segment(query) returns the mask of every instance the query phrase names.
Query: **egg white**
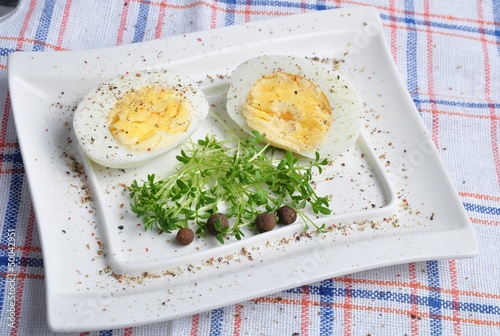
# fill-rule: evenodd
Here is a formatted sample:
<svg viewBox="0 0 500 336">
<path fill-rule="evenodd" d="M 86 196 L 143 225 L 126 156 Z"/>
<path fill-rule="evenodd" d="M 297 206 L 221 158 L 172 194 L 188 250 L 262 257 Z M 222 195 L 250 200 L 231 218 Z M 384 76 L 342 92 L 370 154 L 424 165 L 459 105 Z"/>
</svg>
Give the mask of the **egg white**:
<svg viewBox="0 0 500 336">
<path fill-rule="evenodd" d="M 86 95 L 78 105 L 73 118 L 73 126 L 76 137 L 84 152 L 91 160 L 103 166 L 114 168 L 126 168 L 135 167 L 146 163 L 152 159 L 173 149 L 195 131 L 207 117 L 209 108 L 207 99 L 196 83 L 188 76 L 179 72 L 167 70 L 158 70 L 156 71 L 137 71 L 128 73 L 101 84 L 95 89 Z M 108 120 L 109 111 L 124 94 L 133 89 L 137 90 L 150 85 L 162 87 L 166 89 L 174 87 L 183 90 L 186 99 L 192 107 L 191 121 L 186 131 L 165 136 L 168 143 L 163 149 L 147 151 L 138 151 L 132 150 L 121 144 L 115 139 L 110 130 Z"/>
<path fill-rule="evenodd" d="M 332 159 L 350 148 L 359 137 L 363 105 L 360 96 L 353 85 L 338 72 L 328 65 L 310 59 L 281 55 L 266 55 L 250 59 L 239 65 L 235 70 L 230 80 L 230 85 L 227 95 L 227 113 L 244 131 L 251 134 L 252 130 L 248 125 L 241 111 L 247 96 L 253 84 L 262 77 L 278 72 L 284 72 L 301 76 L 320 87 L 327 98 L 332 109 L 332 118 L 330 128 L 324 143 L 313 150 L 296 153 L 308 157 L 314 157 L 316 151 L 323 157 Z"/>
</svg>

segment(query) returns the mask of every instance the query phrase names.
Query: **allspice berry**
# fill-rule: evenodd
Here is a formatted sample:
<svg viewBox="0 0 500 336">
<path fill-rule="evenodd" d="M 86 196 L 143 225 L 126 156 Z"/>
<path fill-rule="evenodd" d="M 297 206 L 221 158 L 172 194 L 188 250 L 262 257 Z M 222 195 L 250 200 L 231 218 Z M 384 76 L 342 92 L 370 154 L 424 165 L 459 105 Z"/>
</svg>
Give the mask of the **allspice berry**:
<svg viewBox="0 0 500 336">
<path fill-rule="evenodd" d="M 194 233 L 190 228 L 182 228 L 177 232 L 176 239 L 178 243 L 185 246 L 190 244 L 193 242 L 195 234 Z"/>
<path fill-rule="evenodd" d="M 214 235 L 216 235 L 220 233 L 220 232 L 216 227 L 216 223 L 220 221 L 220 228 L 222 229 L 229 226 L 229 221 L 227 217 L 224 214 L 220 213 L 216 213 L 209 217 L 207 221 L 207 223 L 206 227 L 209 232 Z"/>
<path fill-rule="evenodd" d="M 297 218 L 297 214 L 295 210 L 292 208 L 288 206 L 283 206 L 278 209 L 278 210 L 276 214 L 278 217 L 278 223 L 287 225 L 295 222 Z"/>
<path fill-rule="evenodd" d="M 265 232 L 273 230 L 276 225 L 276 217 L 274 214 L 265 212 L 267 213 L 262 213 L 258 215 L 255 219 L 255 225 L 259 232 Z"/>
</svg>

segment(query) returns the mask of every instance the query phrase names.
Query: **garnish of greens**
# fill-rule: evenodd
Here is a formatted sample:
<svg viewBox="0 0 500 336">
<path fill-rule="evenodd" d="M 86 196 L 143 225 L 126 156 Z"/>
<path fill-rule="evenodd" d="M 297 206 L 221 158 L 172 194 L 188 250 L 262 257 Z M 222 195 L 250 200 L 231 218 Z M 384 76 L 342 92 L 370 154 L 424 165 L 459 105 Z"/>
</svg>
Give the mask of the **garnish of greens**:
<svg viewBox="0 0 500 336">
<path fill-rule="evenodd" d="M 307 162 L 300 160 L 289 151 L 278 149 L 264 142 L 264 137 L 255 131 L 245 139 L 239 137 L 227 128 L 230 138 L 218 141 L 214 135 L 209 135 L 195 142 L 190 139 L 177 157 L 178 164 L 174 168 L 160 175 L 150 174 L 146 180 L 134 180 L 129 188 L 131 199 L 131 209 L 138 217 L 142 217 L 145 230 L 154 229 L 169 233 L 179 229 L 189 227 L 189 222 L 193 222 L 197 225 L 196 234 L 206 237 L 206 221 L 213 214 L 223 212 L 232 224 L 222 228 L 216 237 L 223 244 L 225 236 L 234 236 L 238 241 L 243 237 L 242 226 L 255 227 L 254 219 L 263 212 L 275 213 L 281 206 L 286 205 L 294 209 L 303 221 L 305 231 L 309 230 L 309 225 L 313 225 L 318 232 L 326 232 L 325 223 L 318 227 L 305 213 L 305 208 L 310 207 L 314 214 L 330 214 L 328 198 L 318 196 L 311 185 L 314 169 L 321 173 L 322 167 L 328 164 L 328 160 L 321 159 L 318 152 L 314 159 Z"/>
</svg>

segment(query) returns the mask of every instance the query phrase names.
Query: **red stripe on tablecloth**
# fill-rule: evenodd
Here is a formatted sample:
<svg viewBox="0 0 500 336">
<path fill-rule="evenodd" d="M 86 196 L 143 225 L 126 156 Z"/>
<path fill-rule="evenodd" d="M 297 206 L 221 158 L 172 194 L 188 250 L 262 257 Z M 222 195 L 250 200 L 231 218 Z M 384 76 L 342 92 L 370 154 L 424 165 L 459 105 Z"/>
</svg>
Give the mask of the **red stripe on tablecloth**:
<svg viewBox="0 0 500 336">
<path fill-rule="evenodd" d="M 483 119 L 489 119 L 493 121 L 497 121 L 500 120 L 499 116 L 492 116 L 491 114 L 487 115 L 479 115 L 463 113 L 455 112 L 449 112 L 436 109 L 434 112 L 444 115 L 454 116 L 470 118 Z M 422 108 L 418 111 L 428 113 L 432 113 L 433 111 L 430 109 L 424 109 Z"/>
<path fill-rule="evenodd" d="M 41 252 L 41 248 L 40 247 L 36 247 L 26 246 L 16 245 L 14 249 L 15 251 L 30 252 Z M 8 247 L 7 245 L 1 245 L 0 243 L 0 250 L 3 250 L 12 249 L 12 247 Z"/>
<path fill-rule="evenodd" d="M 438 35 L 457 38 L 461 39 L 465 39 L 475 41 L 484 41 L 489 44 L 500 45 L 500 44 L 493 36 L 491 39 L 487 39 L 485 36 L 481 37 L 477 37 L 466 35 L 455 33 L 446 32 L 435 30 L 433 32 L 434 35 Z M 425 29 L 419 28 L 408 27 L 401 23 L 396 23 L 398 29 L 402 30 L 415 31 L 421 33 L 427 33 L 429 29 L 433 27 L 426 27 Z M 390 28 L 392 24 L 383 23 L 383 26 Z"/>
<path fill-rule="evenodd" d="M 488 220 L 485 219 L 473 218 L 474 217 L 470 218 L 471 222 L 476 223 L 474 224 L 479 224 L 495 226 L 500 226 L 500 221 Z"/>
<path fill-rule="evenodd" d="M 463 99 L 465 97 L 461 97 L 456 95 L 451 95 L 440 93 L 434 93 L 436 97 L 442 98 L 446 100 L 454 101 Z M 425 88 L 419 88 L 419 90 L 417 91 L 410 91 L 408 92 L 412 95 L 426 96 L 429 96 L 429 93 L 423 90 Z M 467 97 L 468 101 L 474 103 L 478 103 L 478 99 Z"/>
<path fill-rule="evenodd" d="M 69 50 L 53 44 L 45 42 L 43 42 L 30 38 L 25 38 L 20 36 L 16 37 L 0 36 L 0 40 L 9 41 L 17 41 L 19 46 L 20 43 L 21 45 L 26 42 L 28 43 L 32 43 L 35 45 L 41 45 L 45 47 L 50 48 L 57 51 L 60 51 Z M 18 48 L 17 50 L 22 50 Z"/>
<path fill-rule="evenodd" d="M 434 73 L 433 51 L 434 47 L 433 42 L 433 37 L 430 22 L 430 7 L 429 0 L 425 0 L 424 3 L 424 21 L 426 26 L 427 44 L 427 86 L 429 94 L 429 99 L 431 100 L 432 126 L 431 133 L 432 139 L 437 148 L 439 146 L 439 114 L 437 111 L 437 106 L 435 102 L 434 89 Z"/>
<path fill-rule="evenodd" d="M 123 37 L 126 26 L 126 25 L 128 14 L 130 4 L 130 0 L 125 0 L 123 6 L 119 29 L 117 39 L 117 43 L 115 44 L 119 45 L 123 43 Z"/>
<path fill-rule="evenodd" d="M 395 287 L 408 288 L 414 287 L 420 290 L 424 290 L 428 291 L 432 290 L 436 290 L 436 288 L 432 286 L 423 285 L 419 283 L 411 284 L 406 282 L 394 281 L 380 280 L 376 280 L 360 279 L 352 278 L 348 280 L 348 281 L 354 284 L 364 284 Z M 496 294 L 480 292 L 466 291 L 459 291 L 458 294 L 462 296 L 466 296 L 479 297 L 491 299 L 500 299 L 500 294 Z M 451 290 L 444 288 L 440 288 L 440 293 L 451 294 Z M 335 278 L 336 281 L 341 282 L 347 282 L 346 278 Z"/>
<path fill-rule="evenodd" d="M 460 314 L 459 303 L 459 296 L 457 271 L 456 264 L 456 260 L 449 260 L 448 265 L 449 265 L 449 269 L 451 281 L 451 285 L 453 318 L 453 328 L 455 336 L 460 336 L 461 334 Z"/>
<path fill-rule="evenodd" d="M 252 0 L 246 0 L 245 11 L 244 10 L 245 15 L 244 22 L 249 22 L 251 18 L 251 12 L 252 12 L 251 8 Z"/>
<path fill-rule="evenodd" d="M 322 302 L 313 300 L 309 302 L 311 306 L 318 306 L 341 309 L 345 311 L 348 308 L 354 311 L 366 311 L 391 314 L 397 314 L 406 316 L 410 316 L 413 312 L 409 309 L 400 309 L 376 306 L 368 305 L 359 305 L 350 303 L 347 307 L 345 302 L 341 303 Z M 459 318 L 460 323 L 465 324 L 500 327 L 500 321 L 485 320 L 468 318 Z M 275 298 L 270 298 L 265 297 L 253 300 L 253 302 L 278 304 L 276 303 L 296 305 L 301 305 L 301 300 L 280 299 L 279 301 Z M 452 321 L 455 319 L 451 316 L 431 314 L 427 312 L 419 312 L 416 317 L 438 319 L 444 321 Z M 343 335 L 350 335 L 350 324 L 349 327 L 349 334 L 347 331 L 347 327 L 345 324 L 346 329 Z M 444 290 L 439 290 L 444 294 Z"/>
<path fill-rule="evenodd" d="M 9 117 L 10 116 L 11 104 L 10 95 L 8 94 L 7 93 L 6 98 L 4 105 L 4 109 L 3 118 L 0 127 L 0 153 L 3 154 L 5 153 L 6 144 L 7 140 L 7 132 Z M 0 172 L 4 173 L 3 172 L 3 160 L 0 160 Z"/>
<path fill-rule="evenodd" d="M 14 322 L 14 326 L 11 330 L 10 336 L 14 336 L 18 334 L 20 320 L 22 319 L 22 313 L 21 315 L 23 300 L 22 301 L 25 284 L 25 277 L 19 277 L 18 275 L 16 284 L 17 286 L 16 295 L 17 301 L 16 299 L 15 314 L 20 318 L 16 318 Z M 34 216 L 34 212 L 32 207 L 29 214 L 29 219 L 27 225 L 26 233 L 25 237 L 24 246 L 31 246 L 33 241 L 34 223 L 35 223 Z M 19 274 L 26 273 L 27 266 L 21 264 L 19 268 Z M 28 250 L 23 250 L 21 254 L 21 258 L 26 259 L 29 255 Z"/>
<path fill-rule="evenodd" d="M 127 328 L 124 331 L 123 336 L 132 336 L 133 334 L 133 328 L 131 327 Z"/>
<path fill-rule="evenodd" d="M 309 331 L 308 326 L 309 328 L 309 317 L 310 301 L 309 288 L 306 284 L 302 288 L 301 309 L 301 336 L 307 336 Z"/>
<path fill-rule="evenodd" d="M 19 36 L 18 42 L 16 48 L 18 50 L 23 50 L 23 48 L 24 36 L 29 25 L 30 20 L 33 12 L 36 5 L 36 0 L 32 0 L 30 3 L 27 13 L 24 20 L 20 31 Z"/>
<path fill-rule="evenodd" d="M 72 0 L 67 0 L 63 11 L 63 15 L 61 23 L 61 25 L 57 42 L 57 46 L 59 47 L 62 45 L 66 30 L 69 16 L 71 8 Z"/>
<path fill-rule="evenodd" d="M 16 274 L 16 280 L 17 278 L 22 279 L 29 279 L 40 280 L 44 280 L 44 274 L 35 274 L 23 272 L 20 272 Z M 6 278 L 8 273 L 4 272 L 0 272 L 0 277 L 5 278 Z"/>
<path fill-rule="evenodd" d="M 166 9 L 166 1 L 162 0 L 160 4 L 159 12 L 158 17 L 157 23 L 155 31 L 155 39 L 157 39 L 161 37 L 162 36 L 162 32 L 164 21 Z"/>
<path fill-rule="evenodd" d="M 300 4 L 301 12 L 302 13 L 308 12 L 307 11 L 307 2 L 304 0 L 302 0 Z"/>
<path fill-rule="evenodd" d="M 389 14 L 391 19 L 390 28 L 390 43 L 391 53 L 393 58 L 396 63 L 397 61 L 397 29 L 395 15 L 395 0 L 390 0 L 389 9 Z"/>
<path fill-rule="evenodd" d="M 475 198 L 483 200 L 500 201 L 500 196 L 491 195 L 487 195 L 474 193 L 463 192 L 459 192 L 459 195 L 462 197 L 466 197 Z"/>
<path fill-rule="evenodd" d="M 233 336 L 240 336 L 241 334 L 241 327 L 242 319 L 241 317 L 243 306 L 242 304 L 236 304 L 235 307 L 234 323 L 234 327 Z"/>
<path fill-rule="evenodd" d="M 411 305 L 410 316 L 419 316 L 418 305 L 418 287 L 417 278 L 416 263 L 408 263 L 409 270 L 410 282 L 410 301 Z M 418 318 L 411 318 L 411 331 L 412 335 L 418 335 L 419 333 L 418 322 Z"/>
<path fill-rule="evenodd" d="M 200 315 L 198 314 L 191 316 L 191 327 L 190 336 L 196 336 L 198 333 L 199 327 L 199 323 Z"/>
<path fill-rule="evenodd" d="M 492 93 L 491 84 L 491 70 L 490 59 L 485 37 L 484 32 L 484 26 L 481 22 L 479 25 L 479 27 L 481 34 L 481 38 L 483 53 L 484 61 L 485 91 L 485 98 L 489 105 L 489 109 L 491 117 L 491 140 L 493 152 L 493 157 L 495 162 L 495 166 L 497 177 L 497 182 L 500 183 L 500 157 L 498 139 L 498 128 L 496 118 L 496 111 L 491 97 Z M 480 23 L 483 18 L 483 10 L 482 1 L 477 1 L 477 10 L 479 21 Z"/>
<path fill-rule="evenodd" d="M 211 24 L 210 25 L 211 29 L 213 29 L 217 27 L 217 5 L 218 4 L 214 3 L 210 6 L 209 6 L 211 9 L 211 21 L 210 19 Z"/>
<path fill-rule="evenodd" d="M 351 326 L 353 305 L 352 304 L 352 291 L 351 293 L 352 285 L 352 279 L 349 275 L 341 278 L 345 283 L 345 295 L 343 307 L 344 317 L 343 315 L 344 323 L 343 322 L 344 330 L 344 336 L 350 336 L 352 331 Z"/>
<path fill-rule="evenodd" d="M 5 175 L 12 174 L 17 174 L 24 173 L 24 169 L 20 168 L 21 169 L 14 169 L 0 170 L 0 174 L 7 174 Z M 14 145 L 11 146 L 7 145 L 6 147 L 18 147 Z"/>
</svg>

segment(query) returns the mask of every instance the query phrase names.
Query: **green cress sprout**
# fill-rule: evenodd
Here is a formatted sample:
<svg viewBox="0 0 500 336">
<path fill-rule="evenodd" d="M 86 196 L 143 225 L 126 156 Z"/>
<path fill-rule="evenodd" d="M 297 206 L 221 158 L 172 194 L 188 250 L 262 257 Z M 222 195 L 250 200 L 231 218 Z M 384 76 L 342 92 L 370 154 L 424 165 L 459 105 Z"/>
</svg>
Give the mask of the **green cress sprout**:
<svg viewBox="0 0 500 336">
<path fill-rule="evenodd" d="M 289 151 L 284 152 L 264 142 L 264 137 L 255 131 L 245 139 L 240 138 L 226 128 L 232 137 L 219 141 L 212 134 L 195 142 L 190 139 L 177 157 L 178 164 L 173 168 L 173 173 L 166 172 L 164 178 L 152 174 L 140 182 L 134 180 L 129 188 L 131 199 L 131 209 L 138 217 L 142 217 L 145 230 L 154 228 L 168 233 L 189 226 L 190 220 L 198 226 L 196 233 L 204 238 L 208 218 L 224 209 L 224 214 L 233 221 L 231 226 L 222 227 L 215 237 L 223 244 L 225 236 L 234 236 L 238 241 L 245 235 L 240 229 L 245 226 L 255 227 L 254 219 L 262 212 L 276 212 L 282 205 L 287 204 L 296 211 L 303 221 L 306 232 L 312 224 L 318 232 L 326 232 L 325 223 L 318 227 L 303 211 L 309 204 L 314 214 L 331 214 L 327 197 L 319 197 L 311 186 L 313 168 L 322 173 L 322 166 L 328 165 L 328 160 L 321 159 L 318 152 L 314 159 L 304 164 Z"/>
</svg>

